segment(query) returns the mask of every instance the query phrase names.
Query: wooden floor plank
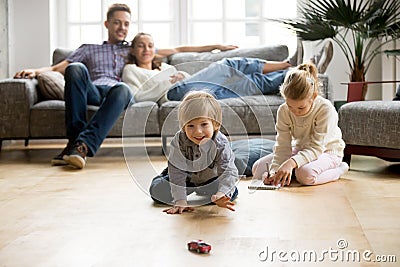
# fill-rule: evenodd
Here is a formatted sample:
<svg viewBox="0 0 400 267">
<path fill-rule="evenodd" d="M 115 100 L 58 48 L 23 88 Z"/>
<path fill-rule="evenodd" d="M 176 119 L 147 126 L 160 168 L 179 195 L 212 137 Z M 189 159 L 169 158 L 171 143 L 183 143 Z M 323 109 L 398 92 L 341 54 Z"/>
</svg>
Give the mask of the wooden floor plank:
<svg viewBox="0 0 400 267">
<path fill-rule="evenodd" d="M 238 185 L 239 191 L 235 212 L 223 210 L 213 205 L 197 207 L 194 212 L 177 215 L 168 215 L 162 212 L 165 206 L 154 204 L 146 192 L 151 179 L 167 165 L 157 141 L 144 150 L 141 141 L 133 141 L 125 161 L 122 145 L 117 141 L 107 141 L 94 158 L 89 158 L 86 169 L 76 170 L 66 167 L 50 167 L 49 160 L 62 149 L 63 141 L 31 141 L 29 148 L 17 141 L 4 146 L 0 154 L 0 266 L 208 266 L 267 266 L 290 266 L 294 263 L 288 254 L 312 251 L 320 258 L 325 250 L 337 250 L 341 253 L 357 250 L 361 253 L 367 250 L 376 254 L 396 256 L 397 263 L 387 264 L 366 261 L 362 259 L 358 262 L 342 260 L 330 260 L 327 254 L 319 266 L 397 266 L 400 260 L 400 195 L 400 165 L 365 156 L 354 156 L 350 170 L 339 181 L 319 186 L 309 187 L 294 185 L 280 190 L 250 192 L 247 188 L 251 180 L 241 180 Z M 200 255 L 187 251 L 186 244 L 189 240 L 201 238 L 213 245 L 210 255 Z M 310 266 L 311 262 L 302 260 L 294 266 Z M 276 254 L 280 252 L 288 252 L 281 260 Z M 337 246 L 347 244 L 342 250 Z"/>
</svg>

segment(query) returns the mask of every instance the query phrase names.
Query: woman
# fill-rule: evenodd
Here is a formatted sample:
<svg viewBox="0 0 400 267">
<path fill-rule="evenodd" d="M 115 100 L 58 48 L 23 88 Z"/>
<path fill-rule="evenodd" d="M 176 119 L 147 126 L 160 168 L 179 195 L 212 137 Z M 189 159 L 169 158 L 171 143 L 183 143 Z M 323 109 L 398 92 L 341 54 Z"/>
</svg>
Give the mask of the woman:
<svg viewBox="0 0 400 267">
<path fill-rule="evenodd" d="M 161 57 L 165 57 L 178 52 L 204 52 L 218 49 L 222 51 L 228 50 L 236 48 L 236 46 L 215 45 L 201 46 L 186 46 L 169 49 L 161 49 L 156 51 L 152 37 L 146 33 L 138 33 L 132 41 L 131 50 L 126 63 L 122 76 L 122 80 L 130 86 L 134 96 L 134 102 L 149 101 L 159 101 L 163 102 L 167 100 L 166 96 L 168 92 L 168 100 L 181 100 L 188 91 L 197 90 L 201 90 L 205 88 L 218 99 L 248 95 L 277 93 L 280 85 L 283 81 L 287 70 L 291 65 L 287 61 L 277 62 L 268 62 L 264 60 L 249 58 L 234 58 L 224 59 L 213 64 L 191 76 L 184 72 L 178 71 L 172 66 L 158 60 Z"/>
<path fill-rule="evenodd" d="M 190 75 L 184 72 L 178 71 L 174 67 L 163 62 L 160 59 L 179 52 L 205 52 L 217 49 L 224 51 L 233 49 L 238 47 L 231 45 L 217 45 L 195 46 L 184 46 L 167 49 L 158 49 L 156 52 L 153 39 L 151 35 L 146 33 L 138 33 L 132 41 L 130 53 L 127 58 L 126 66 L 124 68 L 122 76 L 122 80 L 129 85 L 134 96 L 134 102 L 151 101 L 166 101 L 165 97 L 166 93 L 173 83 L 190 76 Z"/>
</svg>

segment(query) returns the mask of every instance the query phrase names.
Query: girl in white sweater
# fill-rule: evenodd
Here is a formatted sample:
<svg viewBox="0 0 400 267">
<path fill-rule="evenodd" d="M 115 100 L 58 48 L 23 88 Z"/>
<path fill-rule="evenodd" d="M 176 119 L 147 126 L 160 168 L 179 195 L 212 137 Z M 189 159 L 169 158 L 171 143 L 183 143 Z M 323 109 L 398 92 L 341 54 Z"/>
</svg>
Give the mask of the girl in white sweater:
<svg viewBox="0 0 400 267">
<path fill-rule="evenodd" d="M 254 179 L 263 179 L 264 183 L 284 186 L 290 184 L 293 170 L 297 181 L 304 185 L 317 185 L 337 180 L 340 176 L 348 170 L 348 165 L 342 161 L 345 144 L 342 138 L 341 130 L 338 126 L 338 114 L 330 101 L 318 95 L 319 82 L 317 76 L 317 70 L 314 64 L 302 64 L 288 72 L 280 91 L 286 102 L 279 107 L 277 114 L 276 128 L 277 134 L 273 153 L 258 160 L 253 166 Z M 266 162 L 271 167 L 269 176 Z"/>
</svg>

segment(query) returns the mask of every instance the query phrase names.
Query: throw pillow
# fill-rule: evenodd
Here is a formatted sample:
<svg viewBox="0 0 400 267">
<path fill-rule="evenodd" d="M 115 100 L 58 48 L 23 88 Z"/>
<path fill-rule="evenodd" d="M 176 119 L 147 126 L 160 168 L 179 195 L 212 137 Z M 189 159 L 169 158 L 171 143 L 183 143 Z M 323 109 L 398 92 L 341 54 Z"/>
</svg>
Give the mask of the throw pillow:
<svg viewBox="0 0 400 267">
<path fill-rule="evenodd" d="M 64 100 L 64 84 L 65 86 L 64 76 L 59 72 L 51 71 L 47 71 L 49 72 L 44 72 L 38 75 L 37 78 L 39 86 L 39 90 L 42 96 L 47 99 L 50 100 Z"/>
<path fill-rule="evenodd" d="M 267 139 L 259 138 L 251 138 L 249 139 L 237 140 L 231 142 L 231 147 L 233 152 L 235 156 L 235 164 L 237 168 L 240 175 L 252 176 L 252 169 L 253 165 L 258 159 L 267 155 L 273 152 L 273 148 L 275 141 Z"/>
</svg>

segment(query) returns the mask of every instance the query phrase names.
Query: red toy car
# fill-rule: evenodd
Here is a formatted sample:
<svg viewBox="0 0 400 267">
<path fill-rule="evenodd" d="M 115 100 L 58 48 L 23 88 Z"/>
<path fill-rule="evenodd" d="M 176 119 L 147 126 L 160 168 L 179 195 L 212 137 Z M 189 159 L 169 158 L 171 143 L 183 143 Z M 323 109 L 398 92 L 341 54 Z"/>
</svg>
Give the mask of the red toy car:
<svg viewBox="0 0 400 267">
<path fill-rule="evenodd" d="M 187 244 L 188 246 L 188 250 L 191 251 L 195 251 L 198 253 L 209 253 L 211 249 L 211 245 L 210 245 L 206 243 L 202 240 L 193 240 Z"/>
</svg>

